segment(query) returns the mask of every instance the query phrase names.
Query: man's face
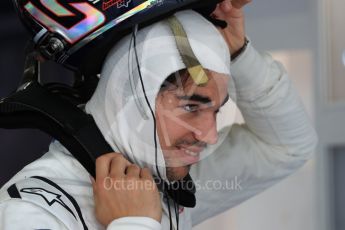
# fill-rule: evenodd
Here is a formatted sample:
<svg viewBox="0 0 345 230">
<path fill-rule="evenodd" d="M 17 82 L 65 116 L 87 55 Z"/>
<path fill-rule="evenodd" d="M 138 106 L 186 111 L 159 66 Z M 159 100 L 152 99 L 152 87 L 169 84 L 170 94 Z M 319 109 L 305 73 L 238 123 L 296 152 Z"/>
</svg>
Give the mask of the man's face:
<svg viewBox="0 0 345 230">
<path fill-rule="evenodd" d="M 188 173 L 191 165 L 199 161 L 199 153 L 209 144 L 213 144 L 217 143 L 218 137 L 216 121 L 216 116 L 221 106 L 223 106 L 228 99 L 228 83 L 229 77 L 225 75 L 210 71 L 206 71 L 209 79 L 207 84 L 203 86 L 197 86 L 189 76 L 182 86 L 169 86 L 164 90 L 159 93 L 156 99 L 156 108 L 157 130 L 161 147 L 162 148 L 167 168 L 167 173 L 168 179 L 172 181 L 184 178 Z"/>
</svg>

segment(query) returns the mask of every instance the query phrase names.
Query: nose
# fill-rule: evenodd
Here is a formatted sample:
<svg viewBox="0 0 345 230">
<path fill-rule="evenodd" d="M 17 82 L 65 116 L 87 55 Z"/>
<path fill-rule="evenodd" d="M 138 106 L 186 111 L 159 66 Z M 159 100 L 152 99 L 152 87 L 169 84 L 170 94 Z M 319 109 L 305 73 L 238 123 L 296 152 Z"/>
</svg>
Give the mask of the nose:
<svg viewBox="0 0 345 230">
<path fill-rule="evenodd" d="M 211 145 L 214 144 L 216 144 L 218 140 L 218 136 L 217 127 L 216 117 L 213 113 L 213 116 L 207 116 L 207 117 L 203 119 L 199 119 L 196 128 L 195 134 L 195 138 L 200 141 L 204 142 Z"/>
</svg>

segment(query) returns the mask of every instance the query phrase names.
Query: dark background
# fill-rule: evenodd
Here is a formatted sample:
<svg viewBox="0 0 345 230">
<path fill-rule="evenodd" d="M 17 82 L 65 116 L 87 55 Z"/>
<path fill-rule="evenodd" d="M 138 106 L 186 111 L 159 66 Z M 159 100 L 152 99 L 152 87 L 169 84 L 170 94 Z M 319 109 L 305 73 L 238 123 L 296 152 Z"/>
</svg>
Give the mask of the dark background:
<svg viewBox="0 0 345 230">
<path fill-rule="evenodd" d="M 0 98 L 7 96 L 17 88 L 22 76 L 24 65 L 24 60 L 25 56 L 24 51 L 26 43 L 29 38 L 29 34 L 21 23 L 14 10 L 11 0 L 2 0 L 0 3 L 0 87 Z M 0 129 L 0 187 L 13 176 L 17 172 L 27 164 L 40 157 L 47 151 L 52 138 L 38 130 L 27 129 L 15 130 Z M 61 78 L 67 78 L 71 77 L 70 73 L 57 65 L 53 63 L 45 63 L 42 67 L 42 76 L 47 82 Z"/>
</svg>

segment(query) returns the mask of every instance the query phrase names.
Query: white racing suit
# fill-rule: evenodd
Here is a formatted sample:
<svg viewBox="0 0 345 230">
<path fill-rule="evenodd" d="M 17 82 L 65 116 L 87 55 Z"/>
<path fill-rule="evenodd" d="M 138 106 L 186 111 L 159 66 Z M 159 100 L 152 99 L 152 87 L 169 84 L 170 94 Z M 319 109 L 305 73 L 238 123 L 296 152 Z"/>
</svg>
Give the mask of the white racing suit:
<svg viewBox="0 0 345 230">
<path fill-rule="evenodd" d="M 298 96 L 282 66 L 267 55 L 262 56 L 249 44 L 245 51 L 232 63 L 232 73 L 238 92 L 238 99 L 237 104 L 241 111 L 245 120 L 245 125 L 233 125 L 225 141 L 223 141 L 213 154 L 192 167 L 191 176 L 197 184 L 197 204 L 195 208 L 180 208 L 179 229 L 190 229 L 195 225 L 215 215 L 233 207 L 253 196 L 263 191 L 298 169 L 309 159 L 314 150 L 316 143 L 316 136 Z M 147 217 L 128 217 L 115 220 L 106 227 L 101 226 L 95 218 L 92 190 L 89 176 L 85 169 L 57 142 L 53 142 L 49 150 L 43 157 L 28 165 L 1 188 L 0 213 L 0 230 L 47 229 L 71 230 L 84 229 L 122 229 L 140 230 L 157 229 L 169 229 L 169 224 L 166 204 L 163 204 L 164 210 L 161 224 Z M 222 182 L 231 183 L 232 189 L 207 189 L 209 182 L 216 179 Z M 30 178 L 37 175 L 39 178 Z"/>
<path fill-rule="evenodd" d="M 185 230 L 217 214 L 233 207 L 268 188 L 301 167 L 310 157 L 318 140 L 299 98 L 282 66 L 267 55 L 261 55 L 249 43 L 246 49 L 231 64 L 231 73 L 237 93 L 237 105 L 241 111 L 245 121 L 243 125 L 235 124 L 220 131 L 219 137 L 223 135 L 225 139 L 217 144 L 212 154 L 191 167 L 190 174 L 196 184 L 196 208 L 179 208 L 179 229 Z M 166 202 L 162 201 L 163 213 L 161 223 L 146 217 L 127 217 L 114 220 L 107 226 L 102 226 L 98 223 L 94 214 L 94 204 L 92 187 L 88 173 L 74 157 L 59 142 L 53 142 L 45 155 L 27 166 L 0 189 L 0 230 L 46 229 L 63 230 L 102 229 L 113 230 L 148 230 L 169 229 L 169 213 Z M 110 87 L 130 87 L 114 76 L 107 81 L 106 76 L 117 70 L 116 75 L 127 76 L 127 58 L 122 59 L 128 50 L 129 39 L 121 41 L 113 53 L 121 59 L 111 58 L 105 66 L 99 86 L 86 110 L 92 114 L 103 135 L 113 149 L 124 154 L 135 163 L 143 167 L 142 159 L 146 158 L 153 162 L 153 150 L 140 144 L 132 132 L 131 125 L 140 126 L 134 123 L 140 118 L 135 102 L 120 99 L 119 90 Z M 151 62 L 150 55 L 164 48 L 160 55 L 178 56 L 173 39 L 161 36 L 170 32 L 163 23 L 159 23 L 137 35 L 138 40 L 148 41 L 142 45 L 138 44 L 138 54 L 142 67 L 151 71 L 142 71 L 146 84 L 157 91 L 161 83 L 156 81 L 159 76 L 162 82 L 165 77 L 184 66 L 177 61 L 172 66 L 163 58 L 154 58 L 155 63 Z M 193 48 L 196 40 L 208 45 L 194 50 L 202 65 L 211 70 L 226 71 L 212 55 L 217 52 L 227 63 L 228 50 L 226 44 L 220 37 L 217 30 L 208 22 L 193 13 L 179 13 L 179 18 L 184 25 Z M 143 119 L 143 131 L 152 130 L 149 125 L 150 119 Z M 151 139 L 151 133 L 138 134 L 138 138 Z M 173 229 L 176 229 L 175 214 L 171 205 Z M 158 162 L 164 160 L 160 151 Z M 154 96 L 148 95 L 150 101 L 154 102 Z M 118 112 L 124 103 L 127 107 Z M 155 166 L 150 169 L 155 174 Z M 145 154 L 139 159 L 138 154 Z M 127 95 L 129 90 L 123 90 Z M 152 40 L 145 39 L 151 36 Z M 209 42 L 213 38 L 215 42 Z"/>
</svg>

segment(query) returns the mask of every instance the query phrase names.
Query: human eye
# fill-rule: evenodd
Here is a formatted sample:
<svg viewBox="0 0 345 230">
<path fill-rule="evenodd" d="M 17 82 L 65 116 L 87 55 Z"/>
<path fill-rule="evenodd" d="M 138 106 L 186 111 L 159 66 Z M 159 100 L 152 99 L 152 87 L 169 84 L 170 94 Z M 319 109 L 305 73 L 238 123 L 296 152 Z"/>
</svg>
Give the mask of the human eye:
<svg viewBox="0 0 345 230">
<path fill-rule="evenodd" d="M 190 112 L 197 112 L 199 109 L 199 105 L 195 104 L 186 104 L 188 105 L 183 105 L 182 107 L 185 111 Z"/>
</svg>

